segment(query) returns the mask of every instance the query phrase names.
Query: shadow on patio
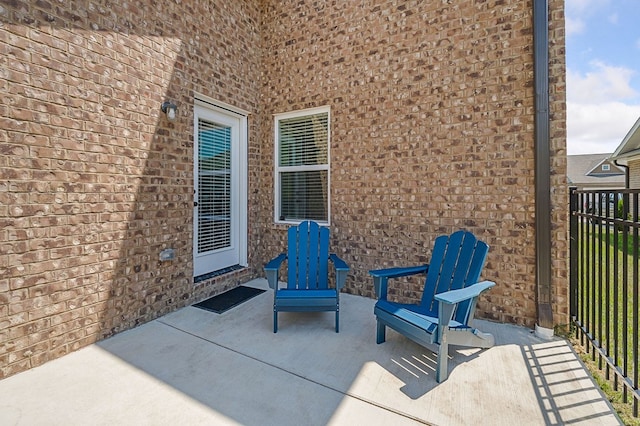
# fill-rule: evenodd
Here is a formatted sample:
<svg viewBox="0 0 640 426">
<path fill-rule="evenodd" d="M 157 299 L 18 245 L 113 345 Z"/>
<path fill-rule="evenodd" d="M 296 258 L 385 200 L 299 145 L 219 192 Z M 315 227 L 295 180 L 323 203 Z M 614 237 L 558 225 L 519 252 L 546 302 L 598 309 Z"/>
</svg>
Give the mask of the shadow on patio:
<svg viewBox="0 0 640 426">
<path fill-rule="evenodd" d="M 620 424 L 610 407 L 567 342 L 563 340 L 541 341 L 526 328 L 480 321 L 479 327 L 496 335 L 496 346 L 488 350 L 467 349 L 451 350 L 450 379 L 440 384 L 435 383 L 435 355 L 389 330 L 386 344 L 375 345 L 374 300 L 347 294 L 342 295 L 341 332 L 334 333 L 332 313 L 281 314 L 279 333 L 272 333 L 272 293 L 268 291 L 221 315 L 188 307 L 44 365 L 0 382 L 0 424 L 215 424 L 282 425 L 367 424 L 551 424 Z M 254 280 L 249 285 L 266 288 L 265 280 Z"/>
</svg>

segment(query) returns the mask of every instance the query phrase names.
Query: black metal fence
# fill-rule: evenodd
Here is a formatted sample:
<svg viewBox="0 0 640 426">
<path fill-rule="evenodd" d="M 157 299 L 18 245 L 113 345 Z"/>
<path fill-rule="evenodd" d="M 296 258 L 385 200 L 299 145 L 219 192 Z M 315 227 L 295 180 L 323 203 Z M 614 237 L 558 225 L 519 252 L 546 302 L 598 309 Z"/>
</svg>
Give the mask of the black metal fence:
<svg viewBox="0 0 640 426">
<path fill-rule="evenodd" d="M 639 215 L 639 190 L 605 190 L 589 191 L 572 188 L 570 192 L 570 302 L 571 316 L 576 328 L 576 336 L 612 382 L 616 390 L 622 388 L 624 401 L 628 403 L 632 399 L 634 416 L 638 417 L 640 365 L 639 361 L 640 345 L 639 337 L 640 317 Z"/>
</svg>

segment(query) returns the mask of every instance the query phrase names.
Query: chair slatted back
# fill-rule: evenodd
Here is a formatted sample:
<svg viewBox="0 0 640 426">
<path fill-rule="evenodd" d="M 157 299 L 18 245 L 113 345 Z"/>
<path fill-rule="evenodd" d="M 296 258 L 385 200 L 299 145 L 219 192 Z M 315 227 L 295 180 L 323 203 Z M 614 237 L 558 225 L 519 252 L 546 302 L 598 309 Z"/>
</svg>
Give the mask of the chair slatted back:
<svg viewBox="0 0 640 426">
<path fill-rule="evenodd" d="M 328 289 L 329 229 L 311 221 L 305 221 L 294 227 L 288 229 L 288 274 L 287 289 Z"/>
<path fill-rule="evenodd" d="M 489 247 L 486 243 L 478 240 L 472 233 L 465 231 L 457 231 L 449 236 L 440 236 L 436 238 L 426 278 L 424 291 L 421 302 L 421 306 L 428 311 L 430 315 L 437 316 L 438 308 L 438 302 L 433 299 L 436 294 L 451 290 L 460 289 L 478 282 L 485 263 Z M 464 302 L 459 305 L 454 317 L 456 321 L 465 324 L 469 316 L 470 307 L 469 302 Z"/>
</svg>

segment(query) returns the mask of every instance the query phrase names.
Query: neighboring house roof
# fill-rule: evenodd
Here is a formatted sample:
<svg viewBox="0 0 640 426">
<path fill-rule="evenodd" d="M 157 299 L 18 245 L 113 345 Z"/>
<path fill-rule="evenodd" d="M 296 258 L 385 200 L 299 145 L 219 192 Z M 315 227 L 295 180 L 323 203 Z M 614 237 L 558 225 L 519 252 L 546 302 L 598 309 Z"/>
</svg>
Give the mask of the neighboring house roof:
<svg viewBox="0 0 640 426">
<path fill-rule="evenodd" d="M 567 155 L 567 176 L 569 185 L 581 187 L 587 187 L 595 189 L 604 188 L 625 188 L 625 171 L 615 165 L 609 157 L 611 154 L 603 154 Z"/>
<path fill-rule="evenodd" d="M 612 159 L 623 159 L 627 160 L 634 157 L 640 157 L 640 117 L 632 127 L 627 134 L 618 147 L 610 157 Z"/>
</svg>

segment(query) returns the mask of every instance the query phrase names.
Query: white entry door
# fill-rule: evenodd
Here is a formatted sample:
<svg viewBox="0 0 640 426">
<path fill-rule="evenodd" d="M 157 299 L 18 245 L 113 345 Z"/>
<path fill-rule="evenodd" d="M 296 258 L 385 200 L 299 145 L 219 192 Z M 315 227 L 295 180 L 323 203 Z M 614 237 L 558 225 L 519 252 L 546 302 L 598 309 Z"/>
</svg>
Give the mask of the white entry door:
<svg viewBox="0 0 640 426">
<path fill-rule="evenodd" d="M 205 103 L 196 103 L 194 110 L 194 137 L 196 145 L 194 151 L 194 277 L 199 276 L 234 266 L 246 264 L 246 168 L 246 117 Z"/>
</svg>

